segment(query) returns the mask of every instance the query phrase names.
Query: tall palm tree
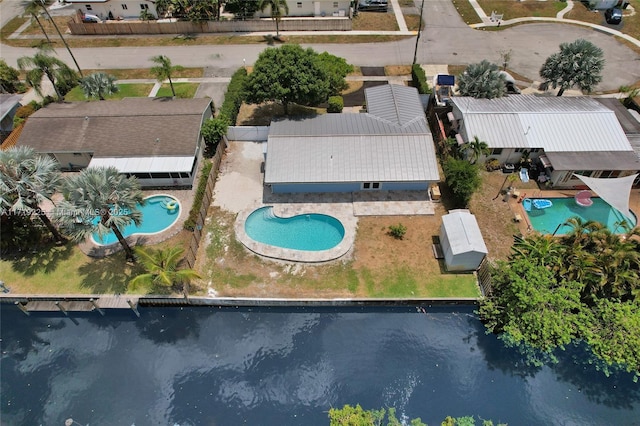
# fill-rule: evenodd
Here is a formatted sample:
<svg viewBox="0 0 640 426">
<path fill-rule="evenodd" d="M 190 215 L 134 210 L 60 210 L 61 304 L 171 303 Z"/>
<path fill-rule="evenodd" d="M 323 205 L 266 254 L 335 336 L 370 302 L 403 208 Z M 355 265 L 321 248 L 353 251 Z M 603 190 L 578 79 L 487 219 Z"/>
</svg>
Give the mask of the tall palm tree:
<svg viewBox="0 0 640 426">
<path fill-rule="evenodd" d="M 63 100 L 63 96 L 58 85 L 67 85 L 71 82 L 77 79 L 76 73 L 63 61 L 49 54 L 53 50 L 42 47 L 31 57 L 27 56 L 19 58 L 17 62 L 19 68 L 22 72 L 30 68 L 26 74 L 26 81 L 29 86 L 33 87 L 36 92 L 42 96 L 41 85 L 42 79 L 45 75 L 52 84 L 59 102 Z"/>
<path fill-rule="evenodd" d="M 97 98 L 100 100 L 105 100 L 105 96 L 118 92 L 119 88 L 115 82 L 117 80 L 114 76 L 99 72 L 100 73 L 95 73 L 83 78 L 79 81 L 81 87 L 84 93 L 86 98 Z"/>
<path fill-rule="evenodd" d="M 185 250 L 179 247 L 172 247 L 158 250 L 141 247 L 135 247 L 135 253 L 146 272 L 137 276 L 129 283 L 134 286 L 139 284 L 148 285 L 153 284 L 171 286 L 175 284 L 182 284 L 185 296 L 188 295 L 188 285 L 192 280 L 201 278 L 197 272 L 191 269 L 180 269 L 179 265 Z"/>
<path fill-rule="evenodd" d="M 82 70 L 79 65 L 68 44 L 64 38 L 59 28 L 55 22 L 47 9 L 45 0 L 31 0 L 27 6 L 27 8 L 31 8 L 33 10 L 37 10 L 37 8 L 41 8 L 45 13 L 47 15 L 47 19 L 52 23 L 55 29 L 66 48 L 74 63 L 81 77 L 83 76 Z M 46 39 L 50 42 L 49 38 Z"/>
<path fill-rule="evenodd" d="M 39 18 L 42 6 L 41 6 L 40 2 L 34 1 L 30 1 L 25 8 L 25 12 L 31 15 L 34 19 L 40 28 L 44 35 L 46 39 L 48 44 L 51 44 L 51 41 L 46 31 Z"/>
<path fill-rule="evenodd" d="M 157 64 L 157 66 L 152 67 L 151 72 L 161 84 L 164 80 L 168 80 L 169 82 L 173 97 L 177 97 L 176 96 L 172 80 L 172 74 L 177 71 L 183 68 L 180 66 L 173 66 L 171 60 L 167 56 L 161 55 L 151 57 L 151 61 Z"/>
<path fill-rule="evenodd" d="M 483 155 L 488 155 L 490 152 L 487 142 L 481 141 L 476 135 L 472 140 L 466 143 L 464 147 L 465 153 L 471 164 L 475 164 L 479 157 Z"/>
<path fill-rule="evenodd" d="M 61 178 L 58 162 L 49 156 L 40 156 L 30 147 L 21 146 L 10 148 L 0 152 L 0 207 L 14 213 L 31 215 L 34 211 L 46 227 L 53 235 L 57 242 L 62 243 L 66 241 L 44 211 L 38 207 L 42 201 L 51 199 Z"/>
<path fill-rule="evenodd" d="M 137 207 L 143 203 L 143 195 L 136 177 L 127 178 L 114 167 L 93 167 L 82 170 L 79 174 L 71 175 L 64 180 L 61 189 L 64 199 L 58 206 L 55 217 L 67 234 L 75 241 L 80 241 L 95 233 L 101 237 L 113 232 L 125 251 L 128 262 L 134 262 L 135 258 L 131 248 L 123 236 L 121 230 L 126 226 L 132 223 L 139 225 L 142 221 L 142 213 Z"/>
<path fill-rule="evenodd" d="M 287 15 L 289 11 L 288 5 L 286 0 L 259 0 L 258 5 L 259 10 L 263 12 L 268 8 L 270 8 L 271 18 L 275 21 L 276 25 L 276 38 L 279 38 L 279 23 L 282 17 Z"/>
</svg>

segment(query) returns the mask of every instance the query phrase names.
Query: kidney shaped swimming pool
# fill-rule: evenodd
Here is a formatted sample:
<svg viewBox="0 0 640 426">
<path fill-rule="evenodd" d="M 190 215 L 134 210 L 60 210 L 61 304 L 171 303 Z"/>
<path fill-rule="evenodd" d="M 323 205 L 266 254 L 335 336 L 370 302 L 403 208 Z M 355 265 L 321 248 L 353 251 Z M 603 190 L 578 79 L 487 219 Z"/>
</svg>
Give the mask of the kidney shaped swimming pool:
<svg viewBox="0 0 640 426">
<path fill-rule="evenodd" d="M 339 244 L 345 236 L 345 228 L 340 221 L 334 217 L 322 214 L 305 214 L 287 218 L 276 217 L 271 206 L 266 206 L 253 211 L 247 218 L 244 225 L 246 234 L 252 239 L 258 242 L 282 248 L 306 251 L 319 251 L 331 249 Z"/>
</svg>

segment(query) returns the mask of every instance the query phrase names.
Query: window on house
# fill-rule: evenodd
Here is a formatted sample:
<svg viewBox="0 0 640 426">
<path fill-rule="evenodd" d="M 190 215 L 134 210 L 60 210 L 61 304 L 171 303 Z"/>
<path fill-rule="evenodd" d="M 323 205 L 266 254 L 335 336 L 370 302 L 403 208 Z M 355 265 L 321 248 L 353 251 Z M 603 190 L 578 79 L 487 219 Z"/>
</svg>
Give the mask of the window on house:
<svg viewBox="0 0 640 426">
<path fill-rule="evenodd" d="M 151 178 L 158 179 L 165 179 L 170 178 L 170 173 L 157 172 L 155 173 L 151 173 Z"/>
<path fill-rule="evenodd" d="M 339 7 L 339 3 L 337 2 L 333 2 L 333 8 L 337 8 Z"/>
<path fill-rule="evenodd" d="M 503 150 L 502 148 L 492 148 L 489 155 L 496 156 L 501 155 Z"/>
<path fill-rule="evenodd" d="M 578 171 L 574 171 L 574 174 L 587 177 L 590 177 L 592 173 L 591 171 L 580 170 Z"/>
<path fill-rule="evenodd" d="M 522 153 L 528 151 L 528 149 L 526 148 L 516 148 L 515 151 L 517 153 Z"/>
<path fill-rule="evenodd" d="M 141 11 L 142 10 L 148 10 L 148 8 L 149 8 L 147 4 L 140 4 Z"/>
<path fill-rule="evenodd" d="M 616 178 L 620 175 L 620 171 L 612 170 L 605 170 L 607 171 L 602 171 L 599 177 L 602 178 Z"/>
<path fill-rule="evenodd" d="M 378 182 L 364 182 L 362 186 L 363 189 L 367 190 L 371 190 L 380 189 L 380 183 Z"/>
<path fill-rule="evenodd" d="M 123 10 L 128 10 L 128 6 L 126 4 L 122 4 L 121 6 Z"/>
<path fill-rule="evenodd" d="M 85 5 L 86 10 L 91 11 L 92 11 L 92 6 L 90 5 Z"/>
<path fill-rule="evenodd" d="M 302 2 L 297 2 L 297 6 L 298 8 L 302 8 Z"/>
</svg>

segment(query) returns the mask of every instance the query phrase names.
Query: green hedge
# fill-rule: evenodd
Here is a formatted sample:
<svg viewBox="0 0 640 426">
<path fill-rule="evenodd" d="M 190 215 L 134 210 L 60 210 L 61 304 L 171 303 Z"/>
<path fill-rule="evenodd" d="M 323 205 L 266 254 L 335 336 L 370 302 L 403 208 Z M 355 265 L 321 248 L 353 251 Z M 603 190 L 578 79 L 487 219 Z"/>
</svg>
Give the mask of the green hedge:
<svg viewBox="0 0 640 426">
<path fill-rule="evenodd" d="M 422 67 L 418 64 L 412 64 L 412 80 L 413 84 L 418 90 L 420 94 L 428 94 L 432 93 L 432 92 L 427 81 L 426 75 Z"/>
<path fill-rule="evenodd" d="M 196 191 L 192 207 L 187 218 L 184 223 L 183 228 L 192 232 L 195 229 L 196 223 L 202 204 L 206 189 L 207 182 L 212 169 L 213 163 L 207 160 L 203 166 L 202 170 Z"/>
<path fill-rule="evenodd" d="M 247 78 L 247 70 L 243 67 L 240 68 L 234 73 L 228 86 L 224 101 L 220 109 L 219 114 L 227 117 L 230 124 L 234 126 L 242 103 L 244 99 L 244 89 Z"/>
<path fill-rule="evenodd" d="M 341 113 L 344 107 L 344 102 L 342 96 L 331 96 L 328 100 L 328 105 L 327 112 L 332 113 Z"/>
</svg>

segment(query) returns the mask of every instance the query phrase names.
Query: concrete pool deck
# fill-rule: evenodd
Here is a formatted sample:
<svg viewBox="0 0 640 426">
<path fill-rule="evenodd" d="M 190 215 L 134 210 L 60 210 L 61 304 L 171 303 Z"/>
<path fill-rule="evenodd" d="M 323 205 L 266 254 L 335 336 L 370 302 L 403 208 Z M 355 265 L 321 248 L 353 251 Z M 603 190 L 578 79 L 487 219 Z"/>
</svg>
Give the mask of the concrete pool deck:
<svg viewBox="0 0 640 426">
<path fill-rule="evenodd" d="M 270 189 L 264 186 L 261 165 L 264 160 L 262 144 L 257 142 L 236 142 L 230 141 L 218 175 L 212 205 L 237 214 L 234 226 L 236 237 L 249 250 L 264 257 L 282 260 L 313 263 L 334 260 L 349 254 L 353 247 L 357 230 L 358 217 L 365 216 L 435 215 L 435 208 L 426 191 L 377 191 L 354 193 L 322 193 L 272 194 Z M 341 221 L 345 229 L 345 236 L 340 244 L 333 249 L 316 252 L 284 249 L 256 242 L 247 236 L 244 227 L 245 220 L 252 211 L 265 206 L 273 206 L 275 215 L 286 218 L 302 214 L 318 213 L 332 216 Z"/>
</svg>

